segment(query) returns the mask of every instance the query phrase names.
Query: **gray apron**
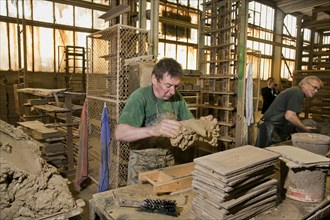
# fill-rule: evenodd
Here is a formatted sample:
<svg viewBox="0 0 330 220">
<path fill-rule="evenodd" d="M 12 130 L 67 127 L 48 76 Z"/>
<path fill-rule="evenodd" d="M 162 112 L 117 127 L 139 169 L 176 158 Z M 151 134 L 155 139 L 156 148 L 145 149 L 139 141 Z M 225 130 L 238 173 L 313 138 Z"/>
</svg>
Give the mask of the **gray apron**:
<svg viewBox="0 0 330 220">
<path fill-rule="evenodd" d="M 140 172 L 148 171 L 174 165 L 175 163 L 174 157 L 171 151 L 167 148 L 147 148 L 149 149 L 134 150 L 130 150 L 128 165 L 128 174 L 127 185 L 133 184 L 139 182 L 138 177 Z M 155 98 L 155 105 L 157 113 L 151 117 L 147 118 L 145 123 L 145 127 L 152 126 L 160 122 L 164 119 L 170 119 L 177 120 L 174 109 L 172 103 L 173 113 L 160 113 L 159 107 Z"/>
<path fill-rule="evenodd" d="M 258 129 L 256 144 L 257 147 L 267 147 L 273 144 L 275 144 L 283 142 L 290 139 L 291 135 L 295 130 L 295 126 L 290 123 L 284 119 L 282 114 L 278 115 L 276 115 L 272 117 L 269 121 L 265 121 L 262 117 L 260 121 L 259 121 L 257 125 Z"/>
</svg>

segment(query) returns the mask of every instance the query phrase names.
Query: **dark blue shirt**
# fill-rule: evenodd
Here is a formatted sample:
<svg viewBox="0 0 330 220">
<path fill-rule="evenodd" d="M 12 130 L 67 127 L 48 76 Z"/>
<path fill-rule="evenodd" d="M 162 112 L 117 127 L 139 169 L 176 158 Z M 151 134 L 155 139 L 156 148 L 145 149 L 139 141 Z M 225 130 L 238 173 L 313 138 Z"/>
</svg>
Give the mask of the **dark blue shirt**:
<svg viewBox="0 0 330 220">
<path fill-rule="evenodd" d="M 302 106 L 304 99 L 304 94 L 300 87 L 299 86 L 295 86 L 290 88 L 289 88 L 280 93 L 274 100 L 268 109 L 263 116 L 263 120 L 267 121 L 286 122 L 285 118 L 285 114 L 287 110 L 289 110 L 295 112 L 299 115 L 302 111 Z"/>
</svg>

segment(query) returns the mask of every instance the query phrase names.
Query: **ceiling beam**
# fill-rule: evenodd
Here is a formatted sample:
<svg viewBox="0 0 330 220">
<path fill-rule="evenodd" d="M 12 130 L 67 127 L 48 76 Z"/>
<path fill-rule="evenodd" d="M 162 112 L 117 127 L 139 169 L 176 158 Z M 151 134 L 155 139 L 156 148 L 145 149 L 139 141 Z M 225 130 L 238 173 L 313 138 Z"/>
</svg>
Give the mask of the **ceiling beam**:
<svg viewBox="0 0 330 220">
<path fill-rule="evenodd" d="M 314 0 L 310 1 L 302 0 L 281 0 L 277 1 L 277 7 L 279 7 L 285 14 L 289 14 L 294 12 L 301 11 L 318 6 L 324 5 L 328 5 L 329 4 L 329 0 Z"/>
</svg>

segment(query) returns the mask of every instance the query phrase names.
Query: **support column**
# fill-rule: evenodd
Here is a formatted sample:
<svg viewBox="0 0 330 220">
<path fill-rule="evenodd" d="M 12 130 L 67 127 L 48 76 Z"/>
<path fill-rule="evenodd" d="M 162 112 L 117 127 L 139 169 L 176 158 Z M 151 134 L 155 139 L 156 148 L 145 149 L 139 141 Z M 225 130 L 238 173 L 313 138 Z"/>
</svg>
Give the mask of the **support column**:
<svg viewBox="0 0 330 220">
<path fill-rule="evenodd" d="M 150 29 L 151 45 L 151 54 L 154 56 L 155 60 L 158 56 L 158 41 L 159 23 L 159 0 L 155 0 L 151 1 L 151 17 L 150 21 L 151 25 Z"/>
<path fill-rule="evenodd" d="M 277 83 L 280 82 L 281 76 L 281 70 L 282 50 L 282 35 L 283 31 L 284 21 L 285 14 L 279 10 L 277 10 L 279 9 L 275 10 L 275 17 L 274 36 L 273 40 L 274 42 L 274 49 L 273 56 L 272 61 L 273 59 L 272 66 L 272 70 L 271 75 Z"/>
</svg>

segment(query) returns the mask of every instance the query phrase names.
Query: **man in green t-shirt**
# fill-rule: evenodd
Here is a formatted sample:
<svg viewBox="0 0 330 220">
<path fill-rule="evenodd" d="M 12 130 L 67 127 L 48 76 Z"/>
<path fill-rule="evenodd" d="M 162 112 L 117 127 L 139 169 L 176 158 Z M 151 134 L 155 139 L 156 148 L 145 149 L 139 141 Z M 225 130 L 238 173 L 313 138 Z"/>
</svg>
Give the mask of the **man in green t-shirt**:
<svg viewBox="0 0 330 220">
<path fill-rule="evenodd" d="M 130 142 L 130 153 L 128 167 L 128 184 L 138 183 L 138 173 L 142 171 L 146 171 L 174 165 L 174 159 L 170 147 L 169 138 L 175 138 L 180 131 L 181 125 L 178 121 L 192 119 L 194 118 L 181 94 L 177 90 L 180 84 L 183 73 L 181 66 L 177 61 L 171 58 L 163 58 L 154 67 L 151 77 L 152 85 L 138 89 L 131 94 L 120 116 L 116 130 L 116 140 L 121 141 Z"/>
</svg>

